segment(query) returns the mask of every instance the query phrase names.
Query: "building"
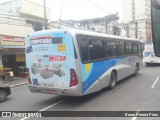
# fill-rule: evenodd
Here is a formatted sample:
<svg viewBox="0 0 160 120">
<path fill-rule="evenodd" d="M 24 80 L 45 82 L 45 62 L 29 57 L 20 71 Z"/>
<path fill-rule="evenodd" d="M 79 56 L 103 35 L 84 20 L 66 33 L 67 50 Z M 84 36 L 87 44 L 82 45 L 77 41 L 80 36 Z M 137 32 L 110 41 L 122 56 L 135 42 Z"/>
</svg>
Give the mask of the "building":
<svg viewBox="0 0 160 120">
<path fill-rule="evenodd" d="M 0 30 L 0 67 L 5 66 L 5 67 L 9 67 L 13 69 L 15 75 L 18 75 L 20 70 L 17 69 L 19 68 L 24 68 L 25 66 L 25 39 L 26 35 L 35 31 L 38 31 L 43 29 L 44 23 L 44 8 L 43 6 L 32 2 L 27 0 L 10 0 L 12 1 L 5 2 L 0 4 Z M 51 9 L 49 8 L 46 9 L 47 13 L 47 20 L 50 20 L 51 14 Z"/>
<path fill-rule="evenodd" d="M 150 19 L 139 19 L 141 20 L 131 21 L 127 24 L 126 25 L 127 37 L 133 38 L 137 38 L 141 40 L 146 43 L 150 43 L 152 42 L 152 38 L 151 35 L 152 37 L 151 27 L 151 23 Z"/>
<path fill-rule="evenodd" d="M 123 17 L 122 19 L 125 23 L 129 23 L 128 22 L 137 20 L 142 19 L 150 18 L 150 8 L 151 10 L 150 5 L 150 1 L 152 0 L 122 0 L 122 13 Z"/>
<path fill-rule="evenodd" d="M 114 15 L 110 15 L 102 17 L 93 18 L 89 19 L 77 20 L 62 20 L 59 22 L 55 22 L 57 21 L 50 22 L 49 27 L 49 29 L 58 28 L 72 28 L 85 30 L 92 31 L 96 32 L 109 34 L 113 35 L 117 35 L 119 36 L 121 31 L 119 27 L 118 29 L 118 22 L 115 20 L 117 20 L 120 18 L 116 15 L 118 14 L 112 14 Z"/>
<path fill-rule="evenodd" d="M 147 43 L 151 43 L 152 41 L 151 21 L 150 6 L 150 0 L 122 0 L 123 18 L 123 22 L 124 22 L 126 27 L 125 28 L 127 37 L 136 38 L 137 38 Z"/>
</svg>

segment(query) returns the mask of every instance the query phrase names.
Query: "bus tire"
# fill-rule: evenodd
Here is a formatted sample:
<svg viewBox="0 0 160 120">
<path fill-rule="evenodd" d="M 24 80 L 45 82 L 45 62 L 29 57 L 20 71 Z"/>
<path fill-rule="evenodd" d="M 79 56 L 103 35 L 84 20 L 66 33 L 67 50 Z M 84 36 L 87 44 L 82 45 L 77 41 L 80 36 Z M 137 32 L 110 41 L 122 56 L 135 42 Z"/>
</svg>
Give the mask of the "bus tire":
<svg viewBox="0 0 160 120">
<path fill-rule="evenodd" d="M 117 75 L 115 71 L 114 70 L 111 74 L 110 79 L 109 89 L 111 90 L 115 88 L 117 83 Z"/>
<path fill-rule="evenodd" d="M 136 62 L 135 71 L 134 75 L 136 76 L 138 74 L 139 68 L 139 64 L 137 63 Z"/>
</svg>

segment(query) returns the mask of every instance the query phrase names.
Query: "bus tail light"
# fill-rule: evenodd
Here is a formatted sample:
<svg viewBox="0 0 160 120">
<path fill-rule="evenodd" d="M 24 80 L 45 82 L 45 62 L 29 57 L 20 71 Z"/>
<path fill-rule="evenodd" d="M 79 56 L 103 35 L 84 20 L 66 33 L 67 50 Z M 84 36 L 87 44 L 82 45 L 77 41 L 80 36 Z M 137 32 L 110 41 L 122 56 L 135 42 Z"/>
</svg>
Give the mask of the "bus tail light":
<svg viewBox="0 0 160 120">
<path fill-rule="evenodd" d="M 70 69 L 70 87 L 76 86 L 78 83 L 78 79 L 76 73 L 74 69 Z"/>
<path fill-rule="evenodd" d="M 31 84 L 32 84 L 30 77 L 29 75 L 28 77 L 28 83 Z"/>
</svg>

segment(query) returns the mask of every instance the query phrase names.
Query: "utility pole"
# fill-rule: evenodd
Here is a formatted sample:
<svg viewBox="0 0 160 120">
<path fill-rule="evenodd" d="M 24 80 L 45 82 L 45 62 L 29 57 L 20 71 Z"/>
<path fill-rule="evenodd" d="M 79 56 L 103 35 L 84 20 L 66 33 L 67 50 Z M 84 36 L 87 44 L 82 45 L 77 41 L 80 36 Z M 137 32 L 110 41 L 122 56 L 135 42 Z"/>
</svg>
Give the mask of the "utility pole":
<svg viewBox="0 0 160 120">
<path fill-rule="evenodd" d="M 47 30 L 48 29 L 47 20 L 48 22 L 46 15 L 46 0 L 42 0 L 44 1 L 44 21 L 45 25 L 44 23 L 44 29 Z"/>
<path fill-rule="evenodd" d="M 135 21 L 135 38 L 138 38 L 138 30 L 137 21 Z"/>
</svg>

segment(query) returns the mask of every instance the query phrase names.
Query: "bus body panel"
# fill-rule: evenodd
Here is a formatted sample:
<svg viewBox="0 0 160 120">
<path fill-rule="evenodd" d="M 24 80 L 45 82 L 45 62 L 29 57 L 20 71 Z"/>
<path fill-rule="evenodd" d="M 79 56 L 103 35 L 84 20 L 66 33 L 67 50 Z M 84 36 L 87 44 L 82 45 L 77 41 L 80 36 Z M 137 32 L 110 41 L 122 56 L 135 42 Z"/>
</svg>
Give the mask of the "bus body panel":
<svg viewBox="0 0 160 120">
<path fill-rule="evenodd" d="M 76 65 L 74 49 L 72 37 L 70 33 L 68 32 L 63 31 L 61 31 L 56 32 L 44 32 L 32 34 L 27 38 L 26 59 L 27 66 L 29 69 L 29 73 L 31 81 L 30 87 L 29 87 L 32 92 L 38 92 L 56 94 L 61 94 L 57 91 L 61 91 L 64 94 L 77 94 L 77 96 L 81 95 L 80 89 L 81 87 L 80 82 L 79 80 L 79 84 L 75 87 L 71 88 L 70 86 L 70 82 L 71 76 L 70 77 L 71 71 L 69 70 L 73 69 L 76 73 Z M 28 49 L 32 48 L 32 50 Z M 72 89 L 72 91 L 69 90 Z M 78 89 L 77 91 L 75 90 Z"/>
<path fill-rule="evenodd" d="M 54 94 L 66 96 L 82 96 L 81 89 L 83 88 L 81 86 L 83 85 L 81 83 L 77 83 L 79 84 L 73 87 L 61 88 L 57 88 L 43 87 L 32 85 L 30 83 L 29 87 L 30 91 L 36 93 L 52 94 Z"/>
<path fill-rule="evenodd" d="M 73 31 L 59 30 L 47 30 L 49 31 L 44 31 L 32 34 L 26 38 L 26 64 L 29 69 L 30 77 L 32 84 L 28 84 L 31 92 L 40 93 L 55 94 L 71 96 L 80 96 L 99 91 L 109 85 L 111 72 L 116 69 L 117 73 L 117 81 L 118 81 L 134 73 L 136 68 L 136 64 L 139 63 L 139 70 L 142 69 L 142 58 L 138 55 L 126 55 L 118 57 L 96 61 L 92 61 L 84 64 L 81 60 L 80 52 L 77 41 L 76 35 L 79 34 L 89 35 L 94 37 L 96 34 L 96 37 L 120 39 L 123 41 L 126 40 L 126 41 L 130 38 L 125 38 L 99 34 L 97 33 L 84 32 L 79 31 L 79 32 L 72 30 Z M 75 70 L 78 79 L 78 83 L 75 87 L 70 87 L 70 78 L 71 80 L 70 71 L 71 69 Z M 37 39 L 38 38 L 48 37 L 47 39 L 51 38 L 51 40 L 41 46 L 42 45 L 35 45 L 35 44 L 43 42 L 43 40 L 38 41 Z M 53 44 L 52 38 L 62 38 L 62 43 L 58 44 Z M 32 39 L 37 41 L 36 42 L 32 42 L 34 45 L 30 45 Z M 48 74 L 44 73 L 49 70 Z M 58 51 L 58 46 L 61 46 Z M 139 41 L 135 41 L 139 44 Z M 129 40 L 134 41 L 134 39 Z"/>
<path fill-rule="evenodd" d="M 97 66 L 94 62 L 95 65 L 92 65 L 91 69 L 90 67 L 90 71 L 92 71 L 88 76 L 87 78 L 82 78 L 87 80 L 84 80 L 86 81 L 82 82 L 82 87 L 83 95 L 85 95 L 94 92 L 98 91 L 108 86 L 109 86 L 111 72 L 114 70 L 118 71 L 117 72 L 117 81 L 118 81 L 130 75 L 134 74 L 135 70 L 136 63 L 137 63 L 141 64 L 139 63 L 143 60 L 141 60 L 136 56 L 133 56 L 129 57 L 124 57 L 117 59 L 108 60 L 101 62 L 98 63 L 98 65 L 98 66 Z M 104 72 L 96 72 L 96 66 L 103 71 Z M 89 83 L 90 81 L 91 79 L 93 82 L 94 83 Z M 140 66 L 140 69 L 142 69 L 142 66 Z M 87 71 L 85 67 L 85 72 Z M 89 85 L 88 86 L 88 87 L 85 86 Z M 84 71 L 83 72 L 84 74 Z M 99 77 L 96 77 L 97 76 Z"/>
</svg>

